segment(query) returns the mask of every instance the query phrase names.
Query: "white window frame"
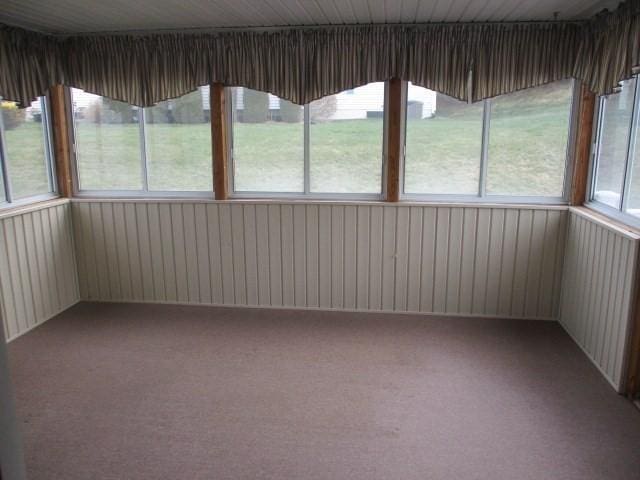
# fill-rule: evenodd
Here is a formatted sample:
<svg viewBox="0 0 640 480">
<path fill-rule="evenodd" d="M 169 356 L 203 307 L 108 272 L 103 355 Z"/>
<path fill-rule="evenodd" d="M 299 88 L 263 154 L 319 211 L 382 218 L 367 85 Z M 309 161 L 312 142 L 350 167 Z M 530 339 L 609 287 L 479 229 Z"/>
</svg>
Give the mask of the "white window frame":
<svg viewBox="0 0 640 480">
<path fill-rule="evenodd" d="M 523 196 L 486 194 L 487 173 L 489 158 L 489 141 L 491 117 L 492 99 L 483 99 L 482 128 L 482 135 L 479 162 L 479 173 L 478 191 L 477 195 L 459 194 L 437 194 L 405 193 L 405 160 L 407 100 L 408 82 L 403 82 L 402 107 L 401 117 L 403 121 L 403 136 L 400 171 L 401 179 L 401 200 L 437 203 L 468 203 L 491 204 L 522 204 L 561 205 L 568 204 L 573 167 L 571 160 L 575 150 L 576 129 L 579 100 L 579 88 L 576 88 L 576 80 L 571 80 L 571 102 L 569 110 L 569 125 L 567 135 L 567 143 L 565 157 L 565 170 L 562 195 L 557 197 L 553 196 Z"/>
<path fill-rule="evenodd" d="M 131 198 L 160 199 L 166 198 L 183 199 L 214 199 L 215 180 L 213 176 L 213 150 L 211 159 L 212 169 L 212 186 L 211 190 L 176 191 L 148 190 L 148 165 L 146 127 L 146 108 L 138 107 L 138 124 L 140 139 L 140 154 L 142 189 L 80 189 L 80 174 L 77 161 L 76 124 L 73 112 L 73 106 L 72 89 L 65 87 L 65 106 L 71 123 L 70 142 L 72 149 L 72 160 L 71 165 L 74 196 L 93 198 Z"/>
<path fill-rule="evenodd" d="M 59 196 L 57 190 L 57 182 L 54 161 L 51 132 L 50 105 L 48 96 L 40 97 L 41 117 L 41 122 L 43 131 L 44 149 L 44 156 L 43 160 L 46 171 L 49 191 L 47 192 L 18 198 L 14 198 L 11 180 L 11 173 L 8 160 L 7 145 L 2 115 L 0 115 L 0 174 L 4 189 L 4 197 L 0 199 L 0 209 L 7 209 L 56 198 Z"/>
<path fill-rule="evenodd" d="M 300 192 L 240 191 L 236 190 L 235 179 L 235 162 L 233 152 L 233 108 L 232 88 L 225 88 L 225 98 L 227 121 L 228 171 L 229 199 L 289 199 L 312 200 L 348 200 L 381 201 L 385 199 L 386 179 L 386 169 L 388 153 L 387 143 L 389 83 L 385 81 L 384 86 L 382 143 L 381 162 L 381 184 L 379 193 L 349 193 L 311 192 L 310 187 L 310 114 L 309 103 L 303 106 L 304 151 L 303 158 L 303 180 L 304 190 Z"/>
<path fill-rule="evenodd" d="M 599 212 L 623 223 L 635 227 L 640 227 L 640 218 L 627 212 L 628 198 L 631 180 L 632 165 L 635 152 L 635 139 L 640 127 L 640 74 L 635 74 L 636 82 L 633 94 L 633 102 L 628 141 L 624 166 L 624 172 L 622 186 L 620 208 L 616 208 L 599 201 L 595 197 L 598 167 L 602 132 L 605 97 L 601 96 L 597 100 L 594 116 L 589 169 L 587 206 Z"/>
</svg>

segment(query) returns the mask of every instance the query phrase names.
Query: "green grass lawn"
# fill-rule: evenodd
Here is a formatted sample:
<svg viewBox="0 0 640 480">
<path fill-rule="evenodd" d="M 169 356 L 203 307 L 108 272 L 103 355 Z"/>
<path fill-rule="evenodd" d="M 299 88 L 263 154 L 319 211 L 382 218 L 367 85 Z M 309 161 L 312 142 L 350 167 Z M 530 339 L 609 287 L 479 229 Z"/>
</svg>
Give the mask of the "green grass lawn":
<svg viewBox="0 0 640 480">
<path fill-rule="evenodd" d="M 504 194 L 559 195 L 562 188 L 568 119 L 568 110 L 547 105 L 542 108 L 497 111 L 491 120 L 488 174 L 488 193 Z M 433 118 L 407 121 L 407 192 L 476 193 L 481 143 L 481 114 L 472 111 L 469 115 L 437 115 Z M 380 192 L 382 144 L 382 121 L 377 119 L 317 123 L 310 126 L 311 191 L 343 192 Z M 260 124 L 234 124 L 234 150 L 237 190 L 298 191 L 302 190 L 303 124 L 269 122 Z M 210 124 L 151 124 L 146 127 L 150 188 L 156 190 L 212 190 Z M 82 189 L 139 189 L 141 184 L 139 128 L 136 124 L 96 124 L 80 121 L 77 125 L 79 167 Z M 42 145 L 38 124 L 27 123 L 6 133 L 14 185 L 25 191 L 42 189 Z"/>
<path fill-rule="evenodd" d="M 31 122 L 26 122 L 18 127 L 5 132 L 6 148 L 12 191 L 15 199 L 48 192 L 49 188 L 45 159 L 44 135 L 41 123 Z M 0 186 L 0 193 L 4 194 L 4 188 Z"/>
</svg>

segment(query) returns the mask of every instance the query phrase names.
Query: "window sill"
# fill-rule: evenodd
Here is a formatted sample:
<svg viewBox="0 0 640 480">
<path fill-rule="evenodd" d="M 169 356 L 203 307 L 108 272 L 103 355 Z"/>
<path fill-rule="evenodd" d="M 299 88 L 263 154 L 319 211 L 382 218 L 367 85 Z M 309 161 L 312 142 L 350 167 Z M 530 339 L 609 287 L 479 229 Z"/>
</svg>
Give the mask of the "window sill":
<svg viewBox="0 0 640 480">
<path fill-rule="evenodd" d="M 389 202 L 378 199 L 369 200 L 365 199 L 317 198 L 283 197 L 235 197 L 225 200 L 218 200 L 208 197 L 135 197 L 103 196 L 93 196 L 84 195 L 73 197 L 72 202 L 86 202 L 107 203 L 111 202 L 124 203 L 163 203 L 228 204 L 293 205 L 298 204 L 303 205 L 307 204 L 320 205 L 338 205 L 355 206 L 362 205 L 388 207 L 412 207 L 477 208 L 517 209 L 544 210 L 556 210 L 565 211 L 570 207 L 563 203 L 530 203 L 520 202 L 508 203 L 486 202 L 438 201 L 414 200 L 404 199 L 398 202 Z"/>
<path fill-rule="evenodd" d="M 69 199 L 63 198 L 56 194 L 45 195 L 23 199 L 19 201 L 8 204 L 4 204 L 0 209 L 0 219 L 3 219 L 31 212 L 69 203 Z"/>
<path fill-rule="evenodd" d="M 597 222 L 606 227 L 616 232 L 633 239 L 640 239 L 640 219 L 624 213 L 610 207 L 594 202 L 588 202 L 582 207 L 571 207 L 570 210 L 579 215 Z"/>
</svg>

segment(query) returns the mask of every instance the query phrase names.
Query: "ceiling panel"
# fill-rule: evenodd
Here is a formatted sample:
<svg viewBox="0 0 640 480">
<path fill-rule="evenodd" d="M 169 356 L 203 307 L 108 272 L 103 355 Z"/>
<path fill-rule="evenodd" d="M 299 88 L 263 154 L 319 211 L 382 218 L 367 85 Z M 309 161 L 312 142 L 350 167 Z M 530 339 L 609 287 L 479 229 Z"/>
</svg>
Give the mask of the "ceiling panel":
<svg viewBox="0 0 640 480">
<path fill-rule="evenodd" d="M 412 23 L 470 21 L 517 21 L 552 20 L 557 11 L 557 19 L 564 20 L 587 18 L 603 8 L 615 8 L 619 0 L 135 0 L 13 0 L 4 0 L 0 13 L 0 22 L 43 31 L 65 33 L 124 31 L 148 31 L 174 29 L 264 27 L 277 26 L 362 24 L 375 23 Z"/>
</svg>

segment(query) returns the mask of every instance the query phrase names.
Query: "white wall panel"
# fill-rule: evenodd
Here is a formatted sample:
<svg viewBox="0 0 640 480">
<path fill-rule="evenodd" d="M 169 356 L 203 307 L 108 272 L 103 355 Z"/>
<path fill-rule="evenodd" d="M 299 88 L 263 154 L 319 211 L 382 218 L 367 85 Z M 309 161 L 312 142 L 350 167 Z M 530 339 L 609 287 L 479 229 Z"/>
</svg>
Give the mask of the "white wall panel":
<svg viewBox="0 0 640 480">
<path fill-rule="evenodd" d="M 639 236 L 610 226 L 591 214 L 572 208 L 569 215 L 560 314 L 560 321 L 562 325 L 616 389 L 621 392 L 624 387 L 626 348 L 630 333 L 633 295 L 635 284 Z"/>
<path fill-rule="evenodd" d="M 467 207 L 364 204 L 260 202 L 93 201 L 77 199 L 73 201 L 79 274 L 81 279 L 82 298 L 90 300 L 122 300 L 270 306 L 489 315 L 518 318 L 557 319 L 566 217 L 565 208 Z"/>
<path fill-rule="evenodd" d="M 70 202 L 64 200 L 51 202 L 41 207 L 30 207 L 19 211 L 7 213 L 0 217 L 0 304 L 5 336 L 9 341 L 40 324 L 79 301 L 80 297 L 73 241 L 73 231 Z M 98 281 L 97 271 L 92 271 L 95 286 Z"/>
</svg>

